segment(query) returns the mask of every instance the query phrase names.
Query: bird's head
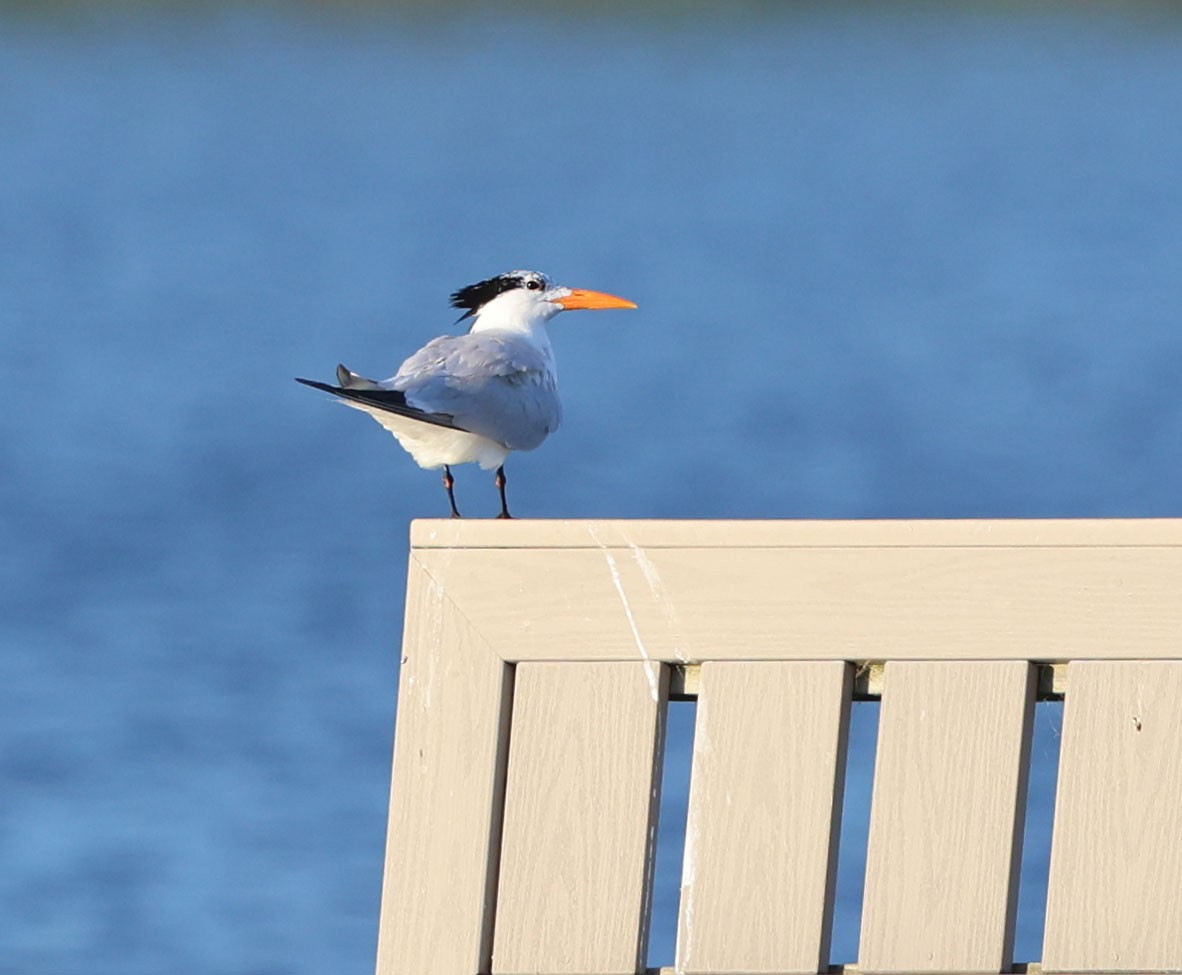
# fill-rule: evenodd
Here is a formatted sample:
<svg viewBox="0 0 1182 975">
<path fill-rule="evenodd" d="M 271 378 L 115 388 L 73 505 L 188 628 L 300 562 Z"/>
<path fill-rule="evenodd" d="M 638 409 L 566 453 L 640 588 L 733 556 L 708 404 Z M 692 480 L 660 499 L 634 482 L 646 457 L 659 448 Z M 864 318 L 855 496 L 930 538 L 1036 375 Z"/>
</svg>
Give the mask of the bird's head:
<svg viewBox="0 0 1182 975">
<path fill-rule="evenodd" d="M 634 302 L 605 293 L 554 285 L 546 275 L 536 271 L 518 270 L 501 274 L 458 290 L 451 297 L 451 306 L 465 310 L 460 319 L 474 318 L 472 330 L 495 328 L 530 328 L 544 323 L 561 311 L 582 309 L 637 308 Z"/>
</svg>

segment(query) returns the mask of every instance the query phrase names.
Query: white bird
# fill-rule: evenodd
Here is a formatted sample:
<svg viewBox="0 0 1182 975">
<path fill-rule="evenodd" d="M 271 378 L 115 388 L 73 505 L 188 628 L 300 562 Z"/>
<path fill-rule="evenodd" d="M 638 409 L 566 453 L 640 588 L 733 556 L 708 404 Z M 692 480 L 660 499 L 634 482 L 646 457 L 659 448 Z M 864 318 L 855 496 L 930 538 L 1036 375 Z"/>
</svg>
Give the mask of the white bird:
<svg viewBox="0 0 1182 975">
<path fill-rule="evenodd" d="M 437 337 L 408 358 L 393 377 L 380 381 L 369 380 L 340 365 L 337 369 L 338 387 L 299 377 L 298 382 L 332 393 L 349 406 L 366 412 L 392 433 L 423 469 L 442 469 L 452 517 L 461 517 L 456 506 L 451 465 L 474 462 L 487 470 L 496 469 L 495 481 L 501 501 L 500 518 L 510 518 L 505 496 L 504 460 L 511 451 L 536 449 L 560 424 L 561 414 L 554 355 L 546 328 L 548 321 L 563 310 L 584 309 L 636 308 L 634 302 L 600 292 L 556 286 L 540 272 L 521 270 L 508 272 L 463 288 L 451 295 L 451 306 L 466 310 L 459 320 L 473 319 L 467 335 Z"/>
</svg>

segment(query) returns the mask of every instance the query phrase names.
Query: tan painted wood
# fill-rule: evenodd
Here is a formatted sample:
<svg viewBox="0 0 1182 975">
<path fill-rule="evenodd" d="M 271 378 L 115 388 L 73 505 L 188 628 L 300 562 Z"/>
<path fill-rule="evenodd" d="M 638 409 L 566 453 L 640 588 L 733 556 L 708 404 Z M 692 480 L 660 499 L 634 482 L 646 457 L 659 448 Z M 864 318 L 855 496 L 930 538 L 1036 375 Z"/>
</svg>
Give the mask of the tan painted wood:
<svg viewBox="0 0 1182 975">
<path fill-rule="evenodd" d="M 856 964 L 831 964 L 826 971 L 826 975 L 862 975 L 862 969 Z M 1046 970 L 1041 964 L 1034 962 L 1029 963 L 1014 963 L 1014 975 L 1042 975 Z M 655 969 L 648 969 L 648 975 L 681 975 L 675 967 L 668 966 Z M 1066 972 L 1057 972 L 1053 975 L 1084 975 L 1086 973 Z M 1128 975 L 1121 972 L 1110 972 L 1101 975 Z M 745 975 L 745 973 L 732 973 L 732 975 Z M 1097 975 L 1093 972 L 1085 975 Z"/>
<path fill-rule="evenodd" d="M 1182 663 L 1088 662 L 1070 664 L 1065 708 L 1055 823 L 1052 845 L 1043 962 L 1043 971 L 1182 971 Z"/>
<path fill-rule="evenodd" d="M 864 972 L 1001 972 L 1010 969 L 1034 688 L 1033 668 L 1023 662 L 975 663 L 891 663 L 886 664 L 872 802 L 859 965 Z"/>
<path fill-rule="evenodd" d="M 638 663 L 580 664 L 539 663 L 518 665 L 516 673 L 493 961 L 495 973 L 630 973 L 643 970 L 659 782 L 657 769 L 667 684 L 666 668 Z"/>
<path fill-rule="evenodd" d="M 1178 701 L 1176 663 L 1154 663 L 1141 702 L 1142 739 L 1131 744 L 1105 723 L 1106 694 L 1125 694 L 1129 671 L 1118 669 L 1114 688 L 1100 674 L 1090 692 L 1077 684 L 1091 661 L 1179 661 L 1182 657 L 1182 519 L 1018 522 L 418 522 L 412 528 L 413 547 L 378 961 L 378 972 L 487 973 L 493 949 L 502 798 L 514 667 L 529 674 L 537 660 L 614 661 L 635 673 L 653 674 L 656 662 L 891 660 L 877 686 L 871 669 L 859 694 L 884 689 L 884 716 L 898 698 L 903 661 L 977 661 L 948 667 L 996 667 L 981 661 L 1071 661 L 1066 683 L 1060 667 L 1042 693 L 1066 691 L 1068 726 L 1065 735 L 1044 970 L 1089 972 L 1171 967 L 1177 939 L 1179 856 L 1177 729 L 1164 701 Z M 867 899 L 892 867 L 903 894 L 873 893 L 881 917 L 864 937 L 862 970 L 895 957 L 897 944 L 924 944 L 929 950 L 918 970 L 987 956 L 998 940 L 985 911 L 952 941 L 948 922 L 924 923 L 922 943 L 881 913 L 889 896 L 905 897 L 928 861 L 942 864 L 929 837 L 913 852 L 914 835 L 945 834 L 965 814 L 963 782 L 927 796 L 933 808 L 900 830 L 900 843 L 880 842 L 883 860 L 868 873 Z M 935 779 L 940 748 L 900 717 L 895 763 L 904 779 Z M 975 866 L 994 826 L 1006 818 L 989 801 L 965 829 L 967 855 L 956 849 L 961 871 L 1000 885 L 1000 870 Z M 995 769 L 1007 765 L 983 745 L 973 717 L 984 693 L 963 700 L 950 747 Z M 610 923 L 559 920 L 549 928 L 553 949 L 574 923 L 574 944 L 615 945 Z M 513 924 L 495 924 L 495 937 L 527 939 L 528 884 L 521 876 L 510 884 Z M 575 743 L 538 748 L 528 765 L 563 760 Z M 635 955 L 644 903 L 619 930 Z M 637 716 L 614 690 L 606 699 L 624 727 Z M 552 836 L 521 841 L 541 858 L 562 845 Z M 559 773 L 558 807 L 573 807 L 570 773 Z M 679 692 L 693 694 L 693 679 L 714 663 L 687 668 Z M 500 972 L 573 972 L 577 967 L 498 967 Z M 579 836 L 612 832 L 583 813 Z M 947 900 L 968 903 L 956 878 Z M 549 808 L 550 792 L 534 797 L 537 811 Z M 1000 904 L 1012 911 L 1013 877 Z M 583 721 L 564 710 L 552 723 Z M 558 863 L 568 873 L 578 854 Z"/>
<path fill-rule="evenodd" d="M 1182 656 L 1182 545 L 1140 546 L 1065 544 L 1046 546 L 873 545 L 722 549 L 629 546 L 593 548 L 417 549 L 419 558 L 469 618 L 480 621 L 480 631 L 497 653 L 511 660 L 652 660 L 691 662 L 713 659 L 1035 659 L 1176 658 Z"/>
<path fill-rule="evenodd" d="M 838 964 L 827 967 L 826 975 L 862 975 L 862 969 L 856 964 Z M 1014 975 L 1042 975 L 1046 971 L 1040 963 L 1014 963 Z M 668 966 L 655 969 L 648 969 L 648 975 L 681 975 L 675 967 Z M 1086 973 L 1064 972 L 1057 972 L 1053 975 L 1084 975 Z M 1121 972 L 1110 972 L 1101 975 L 1128 975 Z M 745 975 L 745 973 L 732 973 L 732 975 Z M 1097 975 L 1093 972 L 1085 975 Z"/>
<path fill-rule="evenodd" d="M 404 975 L 408 972 L 466 975 L 487 970 L 492 931 L 492 897 L 512 669 L 492 653 L 468 620 L 458 613 L 448 597 L 419 567 L 412 555 L 410 567 L 377 961 L 378 975 Z"/>
<path fill-rule="evenodd" d="M 1182 545 L 1182 518 L 1131 519 L 799 520 L 756 521 L 706 520 L 602 520 L 465 519 L 415 520 L 411 526 L 411 545 L 416 548 L 556 548 L 645 547 L 776 548 L 787 547 L 924 547 L 1139 546 Z"/>
<path fill-rule="evenodd" d="M 837 840 L 839 832 L 852 668 L 842 663 L 725 662 L 704 664 L 701 668 L 678 939 L 676 971 L 687 973 L 811 973 L 827 970 Z"/>
<path fill-rule="evenodd" d="M 831 964 L 826 971 L 826 975 L 862 975 L 862 969 L 856 964 Z M 1040 963 L 1014 963 L 1014 975 L 1042 975 L 1046 971 Z M 675 967 L 669 966 L 653 969 L 648 969 L 648 975 L 681 975 Z M 1053 975 L 1098 975 L 1096 973 L 1057 972 Z M 1100 973 L 1100 975 L 1128 975 L 1128 973 L 1115 971 L 1110 973 Z M 746 973 L 732 973 L 732 975 L 746 975 Z"/>
</svg>

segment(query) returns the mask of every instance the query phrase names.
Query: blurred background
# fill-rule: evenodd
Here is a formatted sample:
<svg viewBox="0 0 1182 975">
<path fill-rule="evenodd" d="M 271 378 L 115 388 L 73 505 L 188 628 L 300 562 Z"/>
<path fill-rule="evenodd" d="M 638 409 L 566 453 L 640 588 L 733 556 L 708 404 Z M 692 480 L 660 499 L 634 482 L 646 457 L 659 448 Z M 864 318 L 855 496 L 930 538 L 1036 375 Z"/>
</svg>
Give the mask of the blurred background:
<svg viewBox="0 0 1182 975">
<path fill-rule="evenodd" d="M 777 518 L 1147 516 L 1181 515 L 1182 16 L 1175 4 L 642 4 L 0 3 L 0 377 L 11 401 L 0 417 L 0 969 L 2 974 L 366 973 L 373 966 L 409 520 L 447 513 L 438 475 L 418 470 L 377 425 L 292 382 L 293 375 L 330 379 L 337 361 L 382 377 L 456 318 L 445 302 L 454 288 L 514 267 L 634 298 L 638 312 L 562 316 L 553 327 L 568 419 L 543 450 L 510 459 L 510 497 L 517 515 L 544 518 Z M 833 962 L 854 962 L 876 705 L 856 709 Z M 1038 959 L 1059 711 L 1041 706 L 1016 957 Z M 651 964 L 670 964 L 692 706 L 673 708 Z M 467 467 L 456 472 L 460 507 L 473 516 L 497 511 L 491 477 Z"/>
</svg>

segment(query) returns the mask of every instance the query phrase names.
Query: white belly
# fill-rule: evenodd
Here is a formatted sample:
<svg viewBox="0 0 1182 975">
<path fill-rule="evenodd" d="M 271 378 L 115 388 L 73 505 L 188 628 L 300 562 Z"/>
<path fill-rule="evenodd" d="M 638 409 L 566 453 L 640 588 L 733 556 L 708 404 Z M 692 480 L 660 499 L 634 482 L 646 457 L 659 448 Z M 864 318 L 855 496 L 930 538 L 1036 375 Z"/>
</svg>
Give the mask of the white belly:
<svg viewBox="0 0 1182 975">
<path fill-rule="evenodd" d="M 374 408 L 349 400 L 340 400 L 347 405 L 367 413 L 395 436 L 401 445 L 422 468 L 437 469 L 447 465 L 477 462 L 482 468 L 490 470 L 501 466 L 510 451 L 503 445 L 480 435 L 436 425 Z"/>
</svg>

